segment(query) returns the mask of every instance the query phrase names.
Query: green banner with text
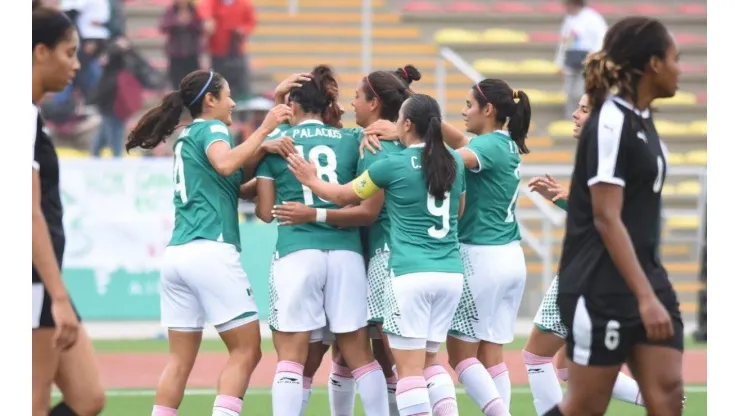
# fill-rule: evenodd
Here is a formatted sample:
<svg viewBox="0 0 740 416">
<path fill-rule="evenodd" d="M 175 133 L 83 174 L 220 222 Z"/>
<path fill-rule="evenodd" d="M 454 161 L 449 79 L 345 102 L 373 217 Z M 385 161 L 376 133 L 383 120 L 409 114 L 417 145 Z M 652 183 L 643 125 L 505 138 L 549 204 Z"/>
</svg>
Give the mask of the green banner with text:
<svg viewBox="0 0 740 416">
<path fill-rule="evenodd" d="M 121 267 L 111 270 L 97 270 L 93 268 L 65 267 L 63 271 L 65 280 L 77 308 L 83 319 L 93 321 L 159 320 L 160 313 L 159 294 L 159 270 L 155 268 L 144 268 L 133 271 Z M 253 287 L 261 319 L 267 319 L 269 295 L 269 270 L 277 236 L 276 224 L 266 224 L 257 220 L 241 223 L 242 246 L 241 261 Z M 106 273 L 101 279 L 100 273 Z"/>
</svg>

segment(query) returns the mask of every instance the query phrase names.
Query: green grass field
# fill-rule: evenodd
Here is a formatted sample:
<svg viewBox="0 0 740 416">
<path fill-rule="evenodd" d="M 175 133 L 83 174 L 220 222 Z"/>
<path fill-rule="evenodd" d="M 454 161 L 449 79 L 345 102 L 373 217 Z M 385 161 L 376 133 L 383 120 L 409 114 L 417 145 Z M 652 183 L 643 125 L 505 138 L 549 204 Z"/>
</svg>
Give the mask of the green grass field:
<svg viewBox="0 0 740 416">
<path fill-rule="evenodd" d="M 153 391 L 147 390 L 118 390 L 110 391 L 106 408 L 102 414 L 104 416 L 117 416 L 146 415 L 150 414 L 153 401 Z M 179 416 L 200 416 L 210 414 L 215 392 L 206 390 L 194 390 L 187 393 L 178 413 Z M 271 406 L 271 398 L 269 389 L 256 389 L 249 391 L 245 399 L 243 414 L 250 416 L 268 416 L 272 415 Z M 688 386 L 686 406 L 684 414 L 694 416 L 706 416 L 707 396 L 705 386 Z M 530 391 L 526 388 L 515 387 L 512 393 L 511 414 L 518 416 L 536 416 L 532 403 L 532 397 Z M 323 388 L 316 388 L 313 393 L 305 416 L 329 416 L 327 389 Z M 636 406 L 616 401 L 612 401 L 606 416 L 641 416 L 645 414 L 645 409 Z M 478 415 L 480 411 L 469 397 L 462 390 L 458 389 L 459 415 Z M 364 415 L 359 398 L 356 401 L 355 416 Z"/>
<path fill-rule="evenodd" d="M 163 353 L 168 351 L 168 345 L 166 339 L 144 339 L 142 340 L 97 340 L 93 343 L 97 352 L 102 353 Z M 226 348 L 220 339 L 204 339 L 201 346 L 201 351 L 210 352 L 226 352 Z M 527 337 L 517 337 L 513 342 L 505 346 L 505 349 L 510 350 L 518 351 L 522 350 L 527 341 Z M 706 344 L 702 343 L 698 343 L 691 337 L 685 337 L 685 349 L 706 349 Z M 274 351 L 273 343 L 269 338 L 262 341 L 262 351 L 267 352 Z M 442 347 L 444 350 L 444 343 Z"/>
<path fill-rule="evenodd" d="M 150 414 L 154 398 L 154 390 L 109 390 L 108 401 L 102 416 L 125 416 Z M 166 353 L 168 348 L 166 339 L 147 339 L 145 340 L 123 340 L 117 341 L 100 340 L 93 342 L 98 353 Z M 210 414 L 213 401 L 216 394 L 215 390 L 197 389 L 188 391 L 178 413 L 181 416 L 200 416 Z M 243 414 L 251 416 L 268 416 L 272 415 L 270 390 L 263 388 L 249 389 L 246 397 Z M 687 403 L 684 414 L 695 416 L 706 416 L 707 394 L 705 385 L 686 386 Z M 518 416 L 535 416 L 531 393 L 527 386 L 515 386 L 512 391 L 511 414 Z M 323 387 L 316 387 L 313 393 L 306 416 L 329 416 L 327 389 Z M 646 414 L 643 408 L 613 400 L 606 416 L 633 416 Z M 462 389 L 458 389 L 459 414 L 464 415 L 480 415 L 480 411 Z M 219 339 L 208 339 L 203 341 L 200 351 L 225 352 L 225 348 Z M 526 337 L 521 337 L 505 347 L 509 350 L 521 350 L 526 342 Z M 694 342 L 692 338 L 686 338 L 686 349 L 705 349 L 707 345 Z M 262 348 L 265 353 L 274 350 L 271 340 L 267 339 L 262 341 Z M 355 415 L 364 415 L 359 398 L 356 401 Z"/>
</svg>

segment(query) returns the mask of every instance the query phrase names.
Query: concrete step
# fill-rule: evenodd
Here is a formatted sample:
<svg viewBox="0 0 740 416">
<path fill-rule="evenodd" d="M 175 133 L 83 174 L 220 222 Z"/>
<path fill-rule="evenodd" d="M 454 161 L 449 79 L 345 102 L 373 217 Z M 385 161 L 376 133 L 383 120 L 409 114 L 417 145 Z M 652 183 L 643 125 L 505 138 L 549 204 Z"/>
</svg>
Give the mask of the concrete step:
<svg viewBox="0 0 740 416">
<path fill-rule="evenodd" d="M 402 18 L 403 22 L 417 25 L 424 30 L 434 30 L 445 27 L 458 27 L 470 30 L 483 30 L 493 28 L 519 30 L 529 32 L 558 32 L 562 23 L 562 16 L 555 14 L 532 13 L 522 14 L 474 13 L 403 13 Z M 705 15 L 666 15 L 659 18 L 672 31 L 684 33 L 706 34 L 707 29 L 707 19 Z M 612 25 L 623 16 L 605 16 L 608 24 Z"/>
</svg>

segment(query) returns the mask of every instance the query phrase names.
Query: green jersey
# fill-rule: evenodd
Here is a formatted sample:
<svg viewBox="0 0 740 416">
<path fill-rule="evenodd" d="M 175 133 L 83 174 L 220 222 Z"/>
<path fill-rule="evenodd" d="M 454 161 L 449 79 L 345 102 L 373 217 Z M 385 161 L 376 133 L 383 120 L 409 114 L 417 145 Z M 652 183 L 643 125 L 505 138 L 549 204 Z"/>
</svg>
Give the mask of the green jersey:
<svg viewBox="0 0 740 416">
<path fill-rule="evenodd" d="M 372 165 L 377 162 L 385 159 L 390 155 L 398 153 L 405 149 L 399 141 L 381 141 L 381 150 L 374 153 L 367 151 L 364 152 L 364 158 L 359 158 L 359 148 L 362 137 L 362 129 L 358 131 L 354 131 L 352 139 L 344 140 L 340 145 L 338 151 L 339 169 L 344 170 L 348 177 L 353 178 L 366 170 Z M 387 210 L 384 204 L 380 211 L 376 220 L 371 226 L 367 227 L 366 241 L 363 242 L 366 246 L 368 253 L 371 257 L 376 255 L 383 251 L 389 251 L 391 228 L 390 221 Z"/>
<path fill-rule="evenodd" d="M 423 145 L 413 145 L 400 152 L 389 156 L 375 163 L 359 178 L 354 183 L 355 190 L 360 196 L 372 194 L 367 191 L 378 187 L 385 189 L 385 203 L 393 231 L 390 236 L 391 246 L 390 269 L 395 276 L 421 272 L 439 272 L 462 273 L 463 269 L 459 251 L 459 244 L 457 232 L 457 218 L 461 196 L 465 191 L 465 176 L 463 158 L 455 152 L 451 152 L 457 164 L 456 177 L 448 197 L 443 200 L 437 200 L 428 193 L 426 181 L 421 165 Z"/>
<path fill-rule="evenodd" d="M 229 130 L 222 121 L 197 119 L 184 129 L 174 143 L 174 187 L 175 225 L 169 245 L 181 245 L 196 239 L 204 239 L 232 244 L 240 251 L 241 249 L 237 207 L 240 185 L 243 179 L 242 168 L 228 177 L 221 176 L 210 164 L 206 152 L 210 145 L 218 141 L 227 142 L 230 147 L 234 146 Z"/>
<path fill-rule="evenodd" d="M 336 150 L 340 142 L 346 139 L 346 135 L 339 129 L 328 126 L 316 120 L 307 120 L 273 137 L 287 136 L 293 138 L 296 150 L 317 167 L 317 175 L 326 182 L 344 184 L 353 178 L 346 176 L 337 170 L 338 160 Z M 362 253 L 358 228 L 340 228 L 324 223 L 307 223 L 295 225 L 279 227 L 276 248 L 277 256 L 284 256 L 292 252 L 305 249 L 336 250 L 348 250 Z M 256 172 L 257 178 L 273 180 L 276 191 L 276 203 L 293 201 L 317 208 L 337 209 L 336 205 L 321 199 L 300 183 L 290 171 L 287 162 L 279 155 L 267 154 L 259 165 Z"/>
<path fill-rule="evenodd" d="M 469 191 L 466 196 L 466 210 L 460 222 L 460 241 L 465 244 L 482 245 L 501 245 L 520 240 L 519 228 L 515 213 L 520 179 L 519 171 L 521 160 L 518 148 L 505 131 L 496 131 L 473 138 L 466 147 L 476 155 L 479 164 L 478 169 L 465 171 Z"/>
</svg>

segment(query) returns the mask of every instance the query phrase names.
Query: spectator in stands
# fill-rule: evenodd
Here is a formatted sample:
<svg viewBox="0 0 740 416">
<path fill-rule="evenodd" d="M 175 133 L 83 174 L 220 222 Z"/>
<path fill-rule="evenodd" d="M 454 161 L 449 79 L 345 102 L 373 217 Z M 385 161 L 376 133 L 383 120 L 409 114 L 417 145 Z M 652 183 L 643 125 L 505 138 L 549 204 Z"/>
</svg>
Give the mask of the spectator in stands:
<svg viewBox="0 0 740 416">
<path fill-rule="evenodd" d="M 62 0 L 61 4 L 62 8 L 70 17 L 76 25 L 81 39 L 81 47 L 79 53 L 79 58 L 81 66 L 73 84 L 82 91 L 83 95 L 86 100 L 91 96 L 102 73 L 101 67 L 97 61 L 101 54 L 110 35 L 110 31 L 107 25 L 111 16 L 111 9 L 109 0 Z M 64 93 L 71 94 L 69 87 Z"/>
<path fill-rule="evenodd" d="M 160 21 L 160 31 L 166 35 L 166 52 L 168 60 L 168 73 L 173 89 L 178 89 L 181 80 L 188 74 L 200 68 L 199 59 L 202 44 L 203 22 L 191 0 L 174 0 L 172 5 L 167 8 Z"/>
<path fill-rule="evenodd" d="M 93 142 L 91 153 L 95 157 L 99 157 L 103 148 L 110 147 L 114 157 L 122 157 L 124 142 L 124 132 L 126 121 L 142 108 L 143 102 L 143 87 L 129 63 L 128 55 L 131 47 L 130 42 L 124 38 L 120 38 L 115 42 L 110 44 L 106 52 L 103 74 L 91 102 L 96 105 L 102 119 L 98 132 Z"/>
<path fill-rule="evenodd" d="M 198 12 L 204 20 L 204 30 L 208 38 L 208 52 L 211 58 L 211 65 L 213 70 L 223 75 L 228 80 L 234 99 L 244 99 L 249 93 L 249 67 L 245 51 L 246 41 L 256 25 L 255 11 L 251 0 L 200 0 L 198 4 Z"/>
<path fill-rule="evenodd" d="M 126 20 L 124 8 L 124 0 L 109 0 L 110 10 L 110 18 L 106 25 L 110 32 L 110 39 L 113 40 L 126 36 Z"/>
<path fill-rule="evenodd" d="M 564 113 L 566 119 L 570 119 L 571 115 L 578 107 L 578 103 L 581 97 L 585 92 L 585 84 L 583 76 L 583 62 L 587 54 L 600 50 L 608 27 L 604 17 L 593 9 L 587 6 L 586 0 L 564 0 L 567 13 L 563 21 L 560 32 L 561 38 L 557 52 L 555 62 L 560 67 L 564 82 L 564 90 L 566 97 Z"/>
</svg>

